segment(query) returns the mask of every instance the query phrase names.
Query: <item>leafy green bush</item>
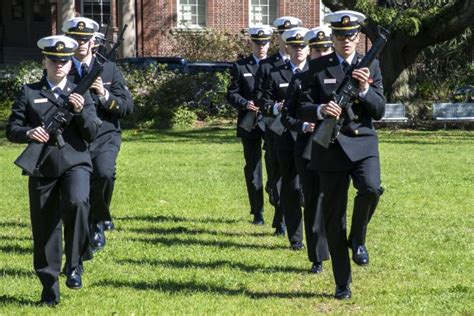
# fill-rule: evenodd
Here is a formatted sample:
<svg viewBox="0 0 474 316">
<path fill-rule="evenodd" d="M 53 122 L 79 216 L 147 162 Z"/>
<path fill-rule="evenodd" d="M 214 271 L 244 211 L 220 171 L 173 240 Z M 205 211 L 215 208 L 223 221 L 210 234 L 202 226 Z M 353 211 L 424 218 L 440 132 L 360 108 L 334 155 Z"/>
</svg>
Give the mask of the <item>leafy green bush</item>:
<svg viewBox="0 0 474 316">
<path fill-rule="evenodd" d="M 17 96 L 21 88 L 24 84 L 36 82 L 40 80 L 43 74 L 43 69 L 40 63 L 33 61 L 26 60 L 18 64 L 13 66 L 9 65 L 3 66 L 0 69 L 1 76 L 0 79 L 0 98 L 3 100 L 8 99 L 12 100 Z"/>
<path fill-rule="evenodd" d="M 185 74 L 174 71 L 166 71 L 164 66 L 152 66 L 143 70 L 132 69 L 123 65 L 122 70 L 134 99 L 135 105 L 134 114 L 127 118 L 124 123 L 142 128 L 154 127 L 159 128 L 168 128 L 176 126 L 189 126 L 191 118 L 195 120 L 203 120 L 234 117 L 235 113 L 233 109 L 227 102 L 225 98 L 226 90 L 231 76 L 228 72 Z"/>
<path fill-rule="evenodd" d="M 190 110 L 186 105 L 187 104 L 183 104 L 182 106 L 177 107 L 172 116 L 171 121 L 173 127 L 177 127 L 184 128 L 192 126 L 196 121 L 197 119 L 197 114 Z"/>
<path fill-rule="evenodd" d="M 40 63 L 32 61 L 24 61 L 15 66 L 7 65 L 0 67 L 0 118 L 1 126 L 8 118 L 11 111 L 11 107 L 21 88 L 25 84 L 39 81 L 43 73 L 42 68 Z"/>
</svg>

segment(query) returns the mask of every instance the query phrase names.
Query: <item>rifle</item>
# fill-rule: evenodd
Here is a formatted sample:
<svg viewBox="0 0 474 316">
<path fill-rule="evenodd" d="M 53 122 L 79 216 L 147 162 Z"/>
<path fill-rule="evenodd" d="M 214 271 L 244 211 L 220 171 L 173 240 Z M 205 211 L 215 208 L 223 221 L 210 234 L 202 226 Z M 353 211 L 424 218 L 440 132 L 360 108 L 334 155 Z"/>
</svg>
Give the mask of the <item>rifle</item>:
<svg viewBox="0 0 474 316">
<path fill-rule="evenodd" d="M 110 27 L 112 14 L 111 16 L 110 14 L 109 17 L 105 31 L 105 33 L 96 33 L 94 37 L 95 37 L 95 44 L 93 49 L 93 53 L 98 53 L 102 55 L 105 55 L 107 51 L 107 45 L 109 42 L 107 38 Z M 100 34 L 100 36 L 96 35 Z"/>
<path fill-rule="evenodd" d="M 352 110 L 352 99 L 359 95 L 358 81 L 352 77 L 352 70 L 360 68 L 369 67 L 377 56 L 381 51 L 387 42 L 390 31 L 379 26 L 378 31 L 378 38 L 373 44 L 371 48 L 360 62 L 349 70 L 344 79 L 333 93 L 333 100 L 347 113 L 347 117 L 351 122 L 354 118 L 354 114 Z M 311 156 L 311 150 L 312 146 L 311 142 L 315 142 L 324 147 L 324 148 L 328 148 L 330 143 L 333 142 L 338 135 L 344 119 L 339 119 L 329 116 L 330 117 L 325 117 L 311 137 L 302 156 L 307 159 Z"/>
<path fill-rule="evenodd" d="M 66 127 L 70 124 L 75 115 L 72 111 L 68 96 L 63 96 L 57 100 L 62 103 L 51 116 L 44 122 L 43 126 L 46 131 L 55 140 L 57 145 L 60 149 L 65 146 L 65 142 L 63 138 L 62 133 Z M 46 159 L 52 150 L 51 145 L 34 141 L 28 144 L 26 148 L 14 162 L 19 167 L 28 175 L 34 176 L 39 174 L 39 169 Z M 89 72 L 73 90 L 70 94 L 75 93 L 82 95 L 89 90 L 91 86 L 103 71 L 105 62 L 109 61 L 115 54 L 123 39 L 123 35 L 128 25 L 125 25 L 116 42 L 109 53 L 105 56 L 97 53 L 96 60 L 92 68 Z"/>
<path fill-rule="evenodd" d="M 253 111 L 248 111 L 243 118 L 239 124 L 239 128 L 240 127 L 250 133 L 257 124 L 257 119 L 258 117 L 257 112 Z"/>
</svg>

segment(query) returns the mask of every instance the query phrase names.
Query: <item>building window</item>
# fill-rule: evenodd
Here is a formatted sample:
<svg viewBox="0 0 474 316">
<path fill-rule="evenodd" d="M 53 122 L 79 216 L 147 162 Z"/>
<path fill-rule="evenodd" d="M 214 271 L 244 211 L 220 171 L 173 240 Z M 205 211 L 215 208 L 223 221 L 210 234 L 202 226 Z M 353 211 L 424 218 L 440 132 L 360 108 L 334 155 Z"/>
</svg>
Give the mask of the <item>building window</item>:
<svg viewBox="0 0 474 316">
<path fill-rule="evenodd" d="M 206 0 L 178 0 L 177 23 L 178 27 L 202 27 L 206 26 Z"/>
<path fill-rule="evenodd" d="M 250 0 L 250 25 L 258 25 L 262 24 L 265 25 L 271 25 L 274 19 L 276 19 L 278 14 L 278 0 Z"/>
<path fill-rule="evenodd" d="M 25 9 L 24 4 L 24 0 L 12 0 L 12 5 L 11 3 L 12 12 L 11 10 L 12 16 L 12 20 L 17 21 L 22 21 L 24 18 L 24 11 Z"/>
<path fill-rule="evenodd" d="M 48 5 L 47 0 L 34 0 L 33 3 L 33 20 L 37 22 L 42 22 L 46 21 L 46 17 L 48 16 Z"/>
<path fill-rule="evenodd" d="M 83 8 L 82 7 L 83 16 L 94 20 L 101 26 L 105 26 L 108 24 L 110 16 L 111 8 L 110 0 L 84 0 L 82 4 Z"/>
<path fill-rule="evenodd" d="M 324 24 L 323 20 L 325 15 L 331 13 L 331 10 L 322 3 L 322 0 L 320 3 L 320 25 L 322 25 Z"/>
</svg>

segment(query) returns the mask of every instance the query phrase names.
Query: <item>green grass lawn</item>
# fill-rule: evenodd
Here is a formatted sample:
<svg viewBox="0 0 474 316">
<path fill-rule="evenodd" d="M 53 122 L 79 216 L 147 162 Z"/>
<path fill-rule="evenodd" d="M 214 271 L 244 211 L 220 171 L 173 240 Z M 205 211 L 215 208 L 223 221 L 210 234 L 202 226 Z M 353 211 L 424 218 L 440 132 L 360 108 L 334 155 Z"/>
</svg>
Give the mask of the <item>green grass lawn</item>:
<svg viewBox="0 0 474 316">
<path fill-rule="evenodd" d="M 323 275 L 308 274 L 310 266 L 305 252 L 290 252 L 286 238 L 272 236 L 271 219 L 273 212 L 267 203 L 266 226 L 258 227 L 251 225 L 243 173 L 242 149 L 233 129 L 199 129 L 181 131 L 126 133 L 118 163 L 118 177 L 112 207 L 117 229 L 107 234 L 107 246 L 91 261 L 86 263 L 82 289 L 74 292 L 64 285 L 65 277 L 61 277 L 61 304 L 55 309 L 37 306 L 41 288 L 32 266 L 32 247 L 27 194 L 27 180 L 12 163 L 24 146 L 9 144 L 2 135 L 0 143 L 0 314 L 119 314 L 123 315 L 178 314 L 251 314 L 304 315 L 320 313 L 421 314 L 474 314 L 474 309 L 474 212 L 474 132 L 452 131 L 422 132 L 404 131 L 380 133 L 382 180 L 385 191 L 368 231 L 367 244 L 371 260 L 369 267 L 353 266 L 353 299 L 342 303 L 333 299 L 334 285 L 330 262 L 325 262 Z"/>
</svg>

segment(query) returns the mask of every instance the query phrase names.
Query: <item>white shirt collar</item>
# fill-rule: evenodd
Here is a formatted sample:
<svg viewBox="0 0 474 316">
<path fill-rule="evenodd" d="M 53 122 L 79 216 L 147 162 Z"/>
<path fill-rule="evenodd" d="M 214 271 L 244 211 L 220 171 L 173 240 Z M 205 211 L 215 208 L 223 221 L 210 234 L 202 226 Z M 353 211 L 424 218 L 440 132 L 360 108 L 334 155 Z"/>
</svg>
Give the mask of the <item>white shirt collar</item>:
<svg viewBox="0 0 474 316">
<path fill-rule="evenodd" d="M 285 61 L 290 59 L 289 56 L 290 55 L 285 54 L 284 56 L 281 51 L 279 51 L 279 55 L 281 59 Z"/>
<path fill-rule="evenodd" d="M 336 55 L 338 59 L 340 64 L 344 63 L 343 62 L 343 61 L 347 61 L 349 65 L 352 65 L 352 62 L 356 54 L 355 50 L 347 59 L 345 59 L 338 54 L 336 52 Z"/>
<path fill-rule="evenodd" d="M 259 65 L 260 61 L 266 58 L 267 57 L 260 59 L 259 58 L 255 56 L 256 55 L 252 53 L 252 55 L 257 65 Z"/>
<path fill-rule="evenodd" d="M 295 68 L 299 68 L 301 72 L 302 70 L 303 72 L 303 69 L 306 63 L 306 60 L 304 61 L 303 62 L 300 66 L 301 67 L 299 67 L 290 60 L 290 62 L 291 68 L 294 73 L 295 69 Z"/>
<path fill-rule="evenodd" d="M 47 81 L 49 85 L 51 90 L 54 90 L 56 88 L 60 88 L 63 92 L 65 87 L 65 86 L 67 82 L 67 77 L 65 77 L 56 85 L 55 85 L 52 83 L 46 78 Z"/>
</svg>

